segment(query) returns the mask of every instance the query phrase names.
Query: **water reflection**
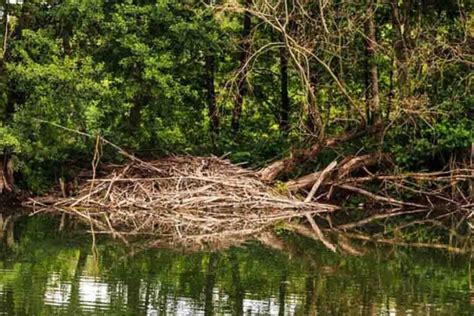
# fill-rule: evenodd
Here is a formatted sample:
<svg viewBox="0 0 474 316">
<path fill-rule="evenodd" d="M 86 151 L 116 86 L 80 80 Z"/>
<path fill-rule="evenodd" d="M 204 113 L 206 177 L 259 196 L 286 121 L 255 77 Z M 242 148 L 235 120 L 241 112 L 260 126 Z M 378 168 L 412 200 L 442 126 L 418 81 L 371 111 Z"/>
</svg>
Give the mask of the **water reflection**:
<svg viewBox="0 0 474 316">
<path fill-rule="evenodd" d="M 50 315 L 54 314 L 73 315 L 89 314 L 160 315 L 171 314 L 190 315 L 410 315 L 444 314 L 449 315 L 472 315 L 474 311 L 470 293 L 472 277 L 469 258 L 445 256 L 438 252 L 426 252 L 403 250 L 374 249 L 362 257 L 350 257 L 331 254 L 302 239 L 288 239 L 277 248 L 285 248 L 285 252 L 254 244 L 217 253 L 185 253 L 167 250 L 147 251 L 131 257 L 129 250 L 119 245 L 102 242 L 98 245 L 98 258 L 93 255 L 87 242 L 81 242 L 85 236 L 60 236 L 49 219 L 26 219 L 15 217 L 2 232 L 0 251 L 0 315 Z"/>
</svg>

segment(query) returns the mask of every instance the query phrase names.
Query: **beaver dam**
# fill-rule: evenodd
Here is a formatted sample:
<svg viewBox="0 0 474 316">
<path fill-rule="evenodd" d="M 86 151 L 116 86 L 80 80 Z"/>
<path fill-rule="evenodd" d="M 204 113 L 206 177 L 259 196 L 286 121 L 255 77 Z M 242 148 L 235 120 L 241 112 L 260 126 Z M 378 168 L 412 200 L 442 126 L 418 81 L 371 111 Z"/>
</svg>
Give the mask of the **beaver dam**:
<svg viewBox="0 0 474 316">
<path fill-rule="evenodd" d="M 216 157 L 193 157 L 185 156 L 167 158 L 147 162 L 134 158 L 129 164 L 103 166 L 80 184 L 77 193 L 67 197 L 58 193 L 32 199 L 26 204 L 37 213 L 60 213 L 64 219 L 70 217 L 84 222 L 94 234 L 107 234 L 127 242 L 133 237 L 145 237 L 151 247 L 169 243 L 187 246 L 197 246 L 256 238 L 268 230 L 278 228 L 295 232 L 320 241 L 332 251 L 338 249 L 355 252 L 348 239 L 371 240 L 388 243 L 402 242 L 397 238 L 401 233 L 409 235 L 411 229 L 424 225 L 452 234 L 463 229 L 472 213 L 472 202 L 466 195 L 462 200 L 454 199 L 453 185 L 457 189 L 472 180 L 471 170 L 464 169 L 430 174 L 412 174 L 384 176 L 366 173 L 357 178 L 349 176 L 372 157 L 357 157 L 340 163 L 334 162 L 323 170 L 286 183 L 270 184 L 261 180 L 262 171 L 250 170 Z M 388 194 L 407 190 L 416 198 L 409 202 L 398 200 Z M 460 239 L 464 244 L 430 244 L 430 246 L 452 249 L 465 249 L 467 239 Z M 343 204 L 356 195 L 360 197 L 358 205 Z M 374 186 L 375 182 L 377 191 L 372 192 L 363 187 Z M 440 201 L 444 201 L 442 209 L 436 206 Z M 396 221 L 402 216 L 410 221 Z M 334 205 L 331 200 L 338 201 L 341 206 Z M 420 247 L 426 244 L 416 243 Z"/>
<path fill-rule="evenodd" d="M 150 162 L 140 161 L 117 167 L 108 175 L 103 178 L 90 179 L 84 183 L 75 197 L 62 198 L 50 196 L 33 200 L 32 205 L 40 211 L 59 211 L 84 220 L 92 225 L 96 233 L 104 233 L 118 236 L 137 235 L 156 236 L 161 241 L 170 241 L 183 243 L 208 241 L 218 239 L 243 237 L 255 234 L 280 222 L 315 214 L 335 211 L 334 206 L 314 202 L 308 203 L 279 194 L 271 187 L 263 183 L 256 177 L 255 172 L 233 165 L 227 161 L 216 158 L 182 157 L 173 157 Z"/>
</svg>

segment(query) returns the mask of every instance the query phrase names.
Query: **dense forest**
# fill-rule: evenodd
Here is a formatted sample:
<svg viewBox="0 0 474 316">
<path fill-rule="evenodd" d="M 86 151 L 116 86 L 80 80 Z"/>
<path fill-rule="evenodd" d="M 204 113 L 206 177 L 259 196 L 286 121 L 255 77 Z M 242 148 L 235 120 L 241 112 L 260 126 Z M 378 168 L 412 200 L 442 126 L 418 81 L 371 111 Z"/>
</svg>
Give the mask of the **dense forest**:
<svg viewBox="0 0 474 316">
<path fill-rule="evenodd" d="M 362 1 L 190 0 L 86 0 L 82 1 L 30 0 L 19 1 L 3 0 L 1 4 L 0 107 L 1 192 L 21 188 L 41 193 L 62 178 L 70 181 L 81 168 L 89 168 L 97 135 L 144 159 L 172 154 L 229 155 L 232 161 L 263 168 L 260 175 L 266 181 L 304 175 L 323 168 L 336 158 L 360 156 L 359 165 L 380 167 L 393 172 L 440 170 L 472 165 L 474 120 L 474 105 L 472 93 L 474 16 L 470 0 L 366 0 Z M 118 160 L 116 151 L 104 146 L 103 160 Z"/>
</svg>

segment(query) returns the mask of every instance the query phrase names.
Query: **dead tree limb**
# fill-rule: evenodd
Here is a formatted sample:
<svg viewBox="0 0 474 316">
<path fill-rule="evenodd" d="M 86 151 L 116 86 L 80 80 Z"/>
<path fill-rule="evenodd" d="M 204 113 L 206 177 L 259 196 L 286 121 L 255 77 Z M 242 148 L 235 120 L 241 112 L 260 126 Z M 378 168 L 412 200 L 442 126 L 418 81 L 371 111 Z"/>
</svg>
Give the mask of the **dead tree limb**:
<svg viewBox="0 0 474 316">
<path fill-rule="evenodd" d="M 353 157 L 349 157 L 345 162 L 341 162 L 338 172 L 338 178 L 343 178 L 349 175 L 350 173 L 363 167 L 373 166 L 381 161 L 388 160 L 389 154 L 377 152 L 378 153 L 373 153 L 365 155 Z"/>
<path fill-rule="evenodd" d="M 315 158 L 324 148 L 336 146 L 338 144 L 356 139 L 366 135 L 370 135 L 379 131 L 381 127 L 380 125 L 375 125 L 364 129 L 351 133 L 317 142 L 309 148 L 302 150 L 296 150 L 290 155 L 292 156 L 273 162 L 268 166 L 260 170 L 258 174 L 262 181 L 269 182 L 273 181 L 280 175 L 285 172 L 291 171 L 297 165 L 305 162 L 310 159 Z"/>
<path fill-rule="evenodd" d="M 327 176 L 337 165 L 337 161 L 334 161 L 326 167 L 321 173 L 319 177 L 316 181 L 307 197 L 306 197 L 305 201 L 306 203 L 310 202 L 313 198 L 318 189 Z"/>
<path fill-rule="evenodd" d="M 415 203 L 407 202 L 400 201 L 393 198 L 381 196 L 368 191 L 361 188 L 356 187 L 347 185 L 338 185 L 340 188 L 360 194 L 365 196 L 375 201 L 386 203 L 394 205 L 407 206 L 421 208 L 427 208 L 427 206 Z"/>
</svg>

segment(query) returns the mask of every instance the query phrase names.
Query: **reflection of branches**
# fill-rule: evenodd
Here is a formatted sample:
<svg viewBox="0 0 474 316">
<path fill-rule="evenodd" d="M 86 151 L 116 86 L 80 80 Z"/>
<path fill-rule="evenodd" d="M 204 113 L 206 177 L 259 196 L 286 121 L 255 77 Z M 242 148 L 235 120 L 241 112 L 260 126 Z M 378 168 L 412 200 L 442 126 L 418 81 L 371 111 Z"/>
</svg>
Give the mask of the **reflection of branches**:
<svg viewBox="0 0 474 316">
<path fill-rule="evenodd" d="M 351 239 L 363 241 L 396 246 L 401 246 L 405 247 L 414 248 L 435 249 L 447 251 L 453 253 L 459 254 L 463 254 L 470 253 L 472 249 L 464 247 L 457 247 L 446 244 L 436 243 L 411 242 L 407 242 L 396 239 L 374 238 L 365 234 L 359 233 L 347 233 L 344 235 Z"/>
</svg>

